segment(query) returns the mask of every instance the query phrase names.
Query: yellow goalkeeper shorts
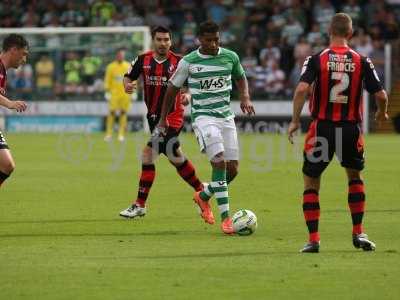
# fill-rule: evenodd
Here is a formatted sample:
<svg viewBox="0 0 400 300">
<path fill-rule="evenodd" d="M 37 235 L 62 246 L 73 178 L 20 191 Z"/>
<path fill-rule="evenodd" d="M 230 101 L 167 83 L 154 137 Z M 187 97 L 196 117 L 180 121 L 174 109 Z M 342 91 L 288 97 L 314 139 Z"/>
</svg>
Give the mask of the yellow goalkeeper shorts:
<svg viewBox="0 0 400 300">
<path fill-rule="evenodd" d="M 129 111 L 131 106 L 131 99 L 128 97 L 111 97 L 110 101 L 109 102 L 109 109 L 112 111 L 118 111 L 122 110 L 125 111 Z"/>
</svg>

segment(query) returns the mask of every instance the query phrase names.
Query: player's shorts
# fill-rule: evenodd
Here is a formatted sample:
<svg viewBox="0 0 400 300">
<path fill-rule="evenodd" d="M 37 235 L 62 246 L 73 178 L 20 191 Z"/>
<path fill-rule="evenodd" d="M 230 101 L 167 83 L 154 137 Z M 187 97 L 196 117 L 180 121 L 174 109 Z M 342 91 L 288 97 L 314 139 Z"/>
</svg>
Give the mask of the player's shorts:
<svg viewBox="0 0 400 300">
<path fill-rule="evenodd" d="M 9 146 L 8 146 L 4 137 L 1 131 L 0 132 L 0 149 L 9 149 Z"/>
<path fill-rule="evenodd" d="M 193 124 L 193 129 L 200 147 L 200 151 L 207 154 L 210 161 L 213 158 L 219 153 L 224 152 L 224 160 L 239 160 L 239 148 L 236 128 L 234 119 L 221 119 L 205 116 L 201 116 L 196 118 Z"/>
<path fill-rule="evenodd" d="M 318 178 L 329 164 L 335 153 L 342 167 L 361 171 L 364 167 L 364 141 L 362 131 L 359 124 L 350 122 L 336 122 L 324 120 L 314 120 L 310 125 L 305 141 L 303 156 L 304 156 L 303 173 L 309 177 Z"/>
<path fill-rule="evenodd" d="M 124 96 L 121 97 L 111 96 L 111 98 L 109 102 L 109 109 L 112 111 L 117 111 L 121 110 L 126 111 L 126 112 L 130 110 L 131 104 L 131 100 L 129 96 L 128 97 L 124 95 Z"/>
<path fill-rule="evenodd" d="M 152 138 L 148 141 L 147 145 L 153 149 L 156 153 L 165 155 L 169 158 L 177 157 L 178 155 L 177 150 L 180 146 L 180 142 L 178 137 L 181 130 L 181 127 L 180 129 L 176 129 L 171 127 L 168 127 L 166 135 L 164 137 L 160 137 Z"/>
</svg>

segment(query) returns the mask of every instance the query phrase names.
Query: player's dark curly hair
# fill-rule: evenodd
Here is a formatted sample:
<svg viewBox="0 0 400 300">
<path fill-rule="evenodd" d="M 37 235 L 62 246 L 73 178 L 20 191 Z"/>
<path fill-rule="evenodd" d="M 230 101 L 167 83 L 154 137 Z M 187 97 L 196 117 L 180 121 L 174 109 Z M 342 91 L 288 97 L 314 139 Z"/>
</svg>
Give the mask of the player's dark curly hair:
<svg viewBox="0 0 400 300">
<path fill-rule="evenodd" d="M 3 40 L 2 49 L 3 51 L 7 51 L 13 47 L 17 47 L 19 49 L 23 48 L 28 47 L 28 43 L 26 39 L 21 35 L 17 34 L 10 34 Z"/>
<path fill-rule="evenodd" d="M 218 24 L 212 21 L 207 21 L 200 24 L 198 32 L 198 36 L 202 36 L 206 33 L 214 33 L 219 32 L 219 28 Z"/>
<path fill-rule="evenodd" d="M 157 32 L 165 33 L 169 33 L 170 38 L 172 38 L 172 36 L 171 32 L 167 27 L 161 26 L 157 26 L 153 28 L 152 27 L 151 34 L 153 40 Z"/>
</svg>

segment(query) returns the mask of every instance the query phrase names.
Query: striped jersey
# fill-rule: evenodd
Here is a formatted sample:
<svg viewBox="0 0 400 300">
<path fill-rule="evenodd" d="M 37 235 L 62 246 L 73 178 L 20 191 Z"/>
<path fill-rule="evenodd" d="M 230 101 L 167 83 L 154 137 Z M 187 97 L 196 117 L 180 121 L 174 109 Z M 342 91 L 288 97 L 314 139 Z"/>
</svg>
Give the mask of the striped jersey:
<svg viewBox="0 0 400 300">
<path fill-rule="evenodd" d="M 313 85 L 312 95 L 309 104 L 312 117 L 319 120 L 344 121 L 361 122 L 363 115 L 363 109 L 362 92 L 364 87 L 371 95 L 383 89 L 382 85 L 370 59 L 362 56 L 351 48 L 343 46 L 344 47 L 330 47 L 315 55 L 307 57 L 304 63 L 300 80 Z"/>
<path fill-rule="evenodd" d="M 137 80 L 141 75 L 143 80 L 145 103 L 148 109 L 147 118 L 152 132 L 159 120 L 164 96 L 167 89 L 168 81 L 176 69 L 179 61 L 181 60 L 181 56 L 169 51 L 165 60 L 157 61 L 154 57 L 154 51 L 149 51 L 140 55 L 131 63 L 131 67 L 125 75 L 132 80 Z M 170 128 L 180 129 L 183 125 L 183 120 L 184 108 L 181 99 L 181 92 L 176 97 L 174 106 L 167 117 Z"/>
<path fill-rule="evenodd" d="M 244 75 L 244 71 L 240 63 L 238 55 L 233 51 L 223 48 L 219 48 L 217 56 L 201 54 L 199 50 L 193 51 L 187 55 L 180 61 L 177 70 L 169 81 L 176 87 L 181 87 L 187 80 L 190 93 L 192 97 L 191 109 L 192 121 L 199 116 L 208 116 L 227 119 L 235 117 L 230 107 L 230 93 L 232 89 L 232 79 L 239 79 Z"/>
<path fill-rule="evenodd" d="M 0 59 L 0 94 L 5 96 L 6 94 L 7 78 L 7 74 L 6 69 L 4 65 Z"/>
</svg>

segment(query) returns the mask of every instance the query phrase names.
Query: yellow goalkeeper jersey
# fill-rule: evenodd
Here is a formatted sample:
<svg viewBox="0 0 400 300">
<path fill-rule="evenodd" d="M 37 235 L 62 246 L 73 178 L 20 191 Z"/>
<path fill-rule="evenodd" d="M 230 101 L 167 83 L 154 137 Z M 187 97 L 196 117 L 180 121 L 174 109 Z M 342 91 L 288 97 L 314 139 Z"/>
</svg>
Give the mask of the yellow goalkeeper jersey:
<svg viewBox="0 0 400 300">
<path fill-rule="evenodd" d="M 105 75 L 104 84 L 105 91 L 110 93 L 112 97 L 129 97 L 124 90 L 123 82 L 124 74 L 127 73 L 130 67 L 130 63 L 126 61 L 119 62 L 117 61 L 113 61 L 107 66 Z"/>
</svg>

